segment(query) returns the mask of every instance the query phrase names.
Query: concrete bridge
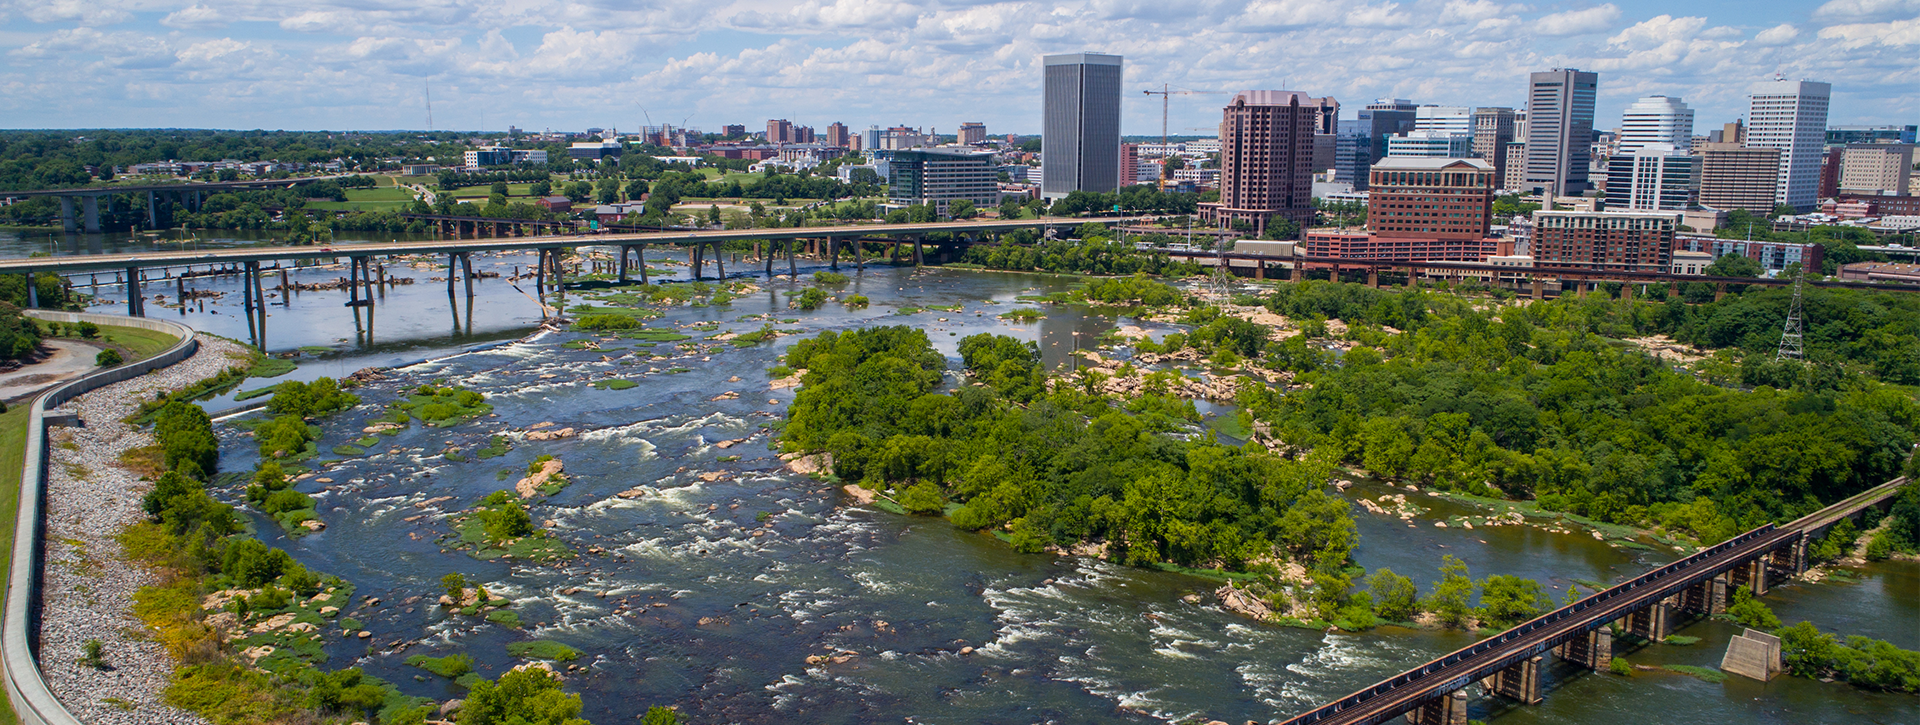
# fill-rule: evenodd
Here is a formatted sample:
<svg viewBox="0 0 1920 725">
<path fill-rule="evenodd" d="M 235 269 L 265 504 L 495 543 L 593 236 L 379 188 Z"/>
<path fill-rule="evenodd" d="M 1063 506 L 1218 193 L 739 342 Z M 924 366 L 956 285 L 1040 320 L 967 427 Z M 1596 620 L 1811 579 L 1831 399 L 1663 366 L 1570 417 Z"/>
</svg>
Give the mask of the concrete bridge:
<svg viewBox="0 0 1920 725">
<path fill-rule="evenodd" d="M 1612 624 L 1624 632 L 1650 641 L 1664 640 L 1683 616 L 1724 613 L 1736 588 L 1749 588 L 1756 596 L 1766 594 L 1770 580 L 1797 575 L 1806 569 L 1809 544 L 1821 538 L 1839 521 L 1886 509 L 1907 479 L 1903 477 L 1872 488 L 1784 526 L 1765 525 L 1537 618 L 1286 721 L 1286 725 L 1331 724 L 1379 724 L 1404 714 L 1413 725 L 1466 725 L 1469 686 L 1477 683 L 1486 694 L 1533 705 L 1543 700 L 1542 673 L 1548 653 L 1588 669 L 1607 669 L 1613 656 Z"/>
<path fill-rule="evenodd" d="M 104 198 L 111 213 L 114 195 L 145 193 L 149 228 L 159 228 L 156 200 L 160 197 L 171 197 L 176 201 L 196 206 L 204 201 L 208 192 L 286 188 L 299 184 L 342 177 L 336 175 L 268 180 L 166 184 L 92 186 L 60 189 L 0 192 L 0 197 L 15 198 L 56 197 L 60 199 L 63 229 L 67 234 L 81 231 L 83 221 L 86 233 L 101 233 L 100 202 Z M 83 216 L 76 220 L 75 201 L 81 202 Z"/>
</svg>

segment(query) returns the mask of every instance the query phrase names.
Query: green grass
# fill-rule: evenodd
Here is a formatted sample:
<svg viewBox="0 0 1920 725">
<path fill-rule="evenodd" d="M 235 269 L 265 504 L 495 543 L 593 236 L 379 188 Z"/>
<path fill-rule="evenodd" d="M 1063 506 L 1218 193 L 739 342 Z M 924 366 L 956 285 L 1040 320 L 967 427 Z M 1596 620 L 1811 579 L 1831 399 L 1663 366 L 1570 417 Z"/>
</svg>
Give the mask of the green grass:
<svg viewBox="0 0 1920 725">
<path fill-rule="evenodd" d="M 522 625 L 519 615 L 513 611 L 505 609 L 497 609 L 487 613 L 486 618 L 489 621 L 507 627 L 515 629 L 519 629 Z"/>
<path fill-rule="evenodd" d="M 101 325 L 99 339 L 122 348 L 131 353 L 127 362 L 131 362 L 152 357 L 170 348 L 179 342 L 179 338 L 163 332 L 123 326 Z"/>
<path fill-rule="evenodd" d="M 457 678 L 472 671 L 473 663 L 471 657 L 465 654 L 455 654 L 442 657 L 430 657 L 422 654 L 408 657 L 405 661 L 407 665 L 419 668 L 447 678 Z"/>
<path fill-rule="evenodd" d="M 508 643 L 507 650 L 512 656 L 520 658 L 563 662 L 576 660 L 581 655 L 580 651 L 565 644 L 549 640 L 529 640 L 531 641 Z"/>
<path fill-rule="evenodd" d="M 1671 635 L 1663 643 L 1676 646 L 1689 646 L 1698 643 L 1702 639 L 1699 637 L 1688 636 L 1682 635 Z"/>
<path fill-rule="evenodd" d="M 637 387 L 637 383 L 631 380 L 625 379 L 604 379 L 593 383 L 594 388 L 606 390 L 623 390 Z"/>
<path fill-rule="evenodd" d="M 296 364 L 289 360 L 267 356 L 262 358 L 249 369 L 249 376 L 257 378 L 272 378 L 292 372 L 296 369 Z"/>
<path fill-rule="evenodd" d="M 0 534 L 10 547 L 14 539 L 19 503 L 20 482 L 23 472 L 28 413 L 31 405 L 23 402 L 0 414 Z M 18 722 L 9 698 L 0 698 L 0 723 L 11 725 Z M 8 567 L 8 577 L 12 570 Z"/>
<path fill-rule="evenodd" d="M 346 190 L 347 202 L 310 202 L 305 207 L 309 209 L 323 211 L 368 211 L 403 210 L 411 206 L 414 199 L 412 191 L 406 188 L 397 186 L 379 186 L 371 188 Z M 485 197 L 485 187 L 481 187 L 483 192 L 480 196 Z"/>
<path fill-rule="evenodd" d="M 1719 670 L 1710 668 L 1686 665 L 1665 665 L 1662 669 L 1691 676 L 1712 683 L 1720 683 L 1726 681 L 1726 674 Z"/>
</svg>

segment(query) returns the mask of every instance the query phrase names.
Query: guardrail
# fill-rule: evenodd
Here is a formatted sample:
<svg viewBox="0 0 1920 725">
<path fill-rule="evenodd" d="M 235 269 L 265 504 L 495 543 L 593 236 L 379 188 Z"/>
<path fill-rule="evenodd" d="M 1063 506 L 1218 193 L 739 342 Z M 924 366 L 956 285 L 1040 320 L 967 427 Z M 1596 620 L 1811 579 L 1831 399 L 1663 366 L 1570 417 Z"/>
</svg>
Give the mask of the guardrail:
<svg viewBox="0 0 1920 725">
<path fill-rule="evenodd" d="M 94 372 L 42 393 L 32 401 L 28 421 L 15 534 L 3 618 L 0 622 L 0 672 L 8 696 L 23 725 L 82 725 L 81 721 L 65 708 L 47 685 L 38 663 L 36 628 L 39 610 L 46 461 L 45 410 L 59 406 L 78 395 L 176 364 L 196 353 L 199 343 L 192 329 L 174 322 L 103 314 L 25 310 L 26 315 L 43 320 L 67 323 L 88 322 L 161 331 L 178 336 L 181 341 L 158 355 L 121 366 Z"/>
</svg>

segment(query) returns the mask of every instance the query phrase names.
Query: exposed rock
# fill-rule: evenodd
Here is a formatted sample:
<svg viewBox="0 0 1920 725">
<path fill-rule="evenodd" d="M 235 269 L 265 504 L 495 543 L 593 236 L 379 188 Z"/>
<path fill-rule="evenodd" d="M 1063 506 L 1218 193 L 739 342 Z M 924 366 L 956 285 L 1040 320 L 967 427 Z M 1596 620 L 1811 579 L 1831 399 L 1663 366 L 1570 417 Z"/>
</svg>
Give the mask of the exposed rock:
<svg viewBox="0 0 1920 725">
<path fill-rule="evenodd" d="M 876 498 L 876 493 L 857 485 L 849 484 L 842 487 L 859 505 L 870 505 Z"/>
<path fill-rule="evenodd" d="M 787 377 L 770 381 L 769 386 L 769 390 L 776 390 L 790 388 L 798 388 L 801 384 L 801 379 L 807 371 L 803 369 L 796 369 L 793 374 Z"/>
<path fill-rule="evenodd" d="M 1237 588 L 1234 583 L 1230 582 L 1215 591 L 1215 595 L 1219 598 L 1223 608 L 1232 612 L 1264 621 L 1274 619 L 1274 614 L 1271 608 L 1263 601 Z"/>
<path fill-rule="evenodd" d="M 734 391 L 728 391 L 709 399 L 711 403 L 723 400 L 730 400 L 737 399 L 740 397 L 738 393 Z"/>
<path fill-rule="evenodd" d="M 544 486 L 555 476 L 560 475 L 564 468 L 564 463 L 558 459 L 551 459 L 542 463 L 540 468 L 532 474 L 517 481 L 515 485 L 515 490 L 522 499 L 529 498 L 540 493 L 540 489 Z"/>
<path fill-rule="evenodd" d="M 371 367 L 367 367 L 356 371 L 348 376 L 347 379 L 356 383 L 367 383 L 385 380 L 386 376 L 377 368 Z"/>
<path fill-rule="evenodd" d="M 301 522 L 302 527 L 310 531 L 320 531 L 325 529 L 326 525 L 318 519 L 309 519 Z"/>
<path fill-rule="evenodd" d="M 530 429 L 526 434 L 526 439 L 530 441 L 546 441 L 571 438 L 577 436 L 577 432 L 572 426 L 555 430 L 538 430 Z"/>
<path fill-rule="evenodd" d="M 831 454 L 825 452 L 799 457 L 789 461 L 786 466 L 794 473 L 809 474 L 831 470 L 832 462 Z"/>
<path fill-rule="evenodd" d="M 250 630 L 255 633 L 262 633 L 282 628 L 295 620 L 296 615 L 291 613 L 284 613 L 270 618 L 254 625 Z"/>
</svg>

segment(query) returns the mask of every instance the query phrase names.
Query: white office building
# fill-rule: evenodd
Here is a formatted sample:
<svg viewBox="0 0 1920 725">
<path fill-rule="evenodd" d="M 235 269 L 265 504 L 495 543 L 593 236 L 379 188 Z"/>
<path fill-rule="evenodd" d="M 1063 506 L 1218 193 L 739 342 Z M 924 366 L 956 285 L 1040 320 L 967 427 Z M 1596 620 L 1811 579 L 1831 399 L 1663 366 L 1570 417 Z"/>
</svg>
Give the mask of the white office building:
<svg viewBox="0 0 1920 725">
<path fill-rule="evenodd" d="M 1423 105 L 1415 109 L 1415 118 L 1414 131 L 1427 131 L 1445 133 L 1471 134 L 1473 130 L 1472 110 L 1468 107 Z"/>
<path fill-rule="evenodd" d="M 1472 136 L 1469 132 L 1414 131 L 1388 137 L 1387 157 L 1464 158 L 1472 158 Z"/>
<path fill-rule="evenodd" d="M 1791 81 L 1778 78 L 1751 85 L 1745 145 L 1749 147 L 1780 149 L 1780 168 L 1775 203 L 1789 205 L 1800 211 L 1812 209 L 1817 203 L 1831 89 L 1830 83 L 1811 81 Z"/>
<path fill-rule="evenodd" d="M 1668 143 L 1661 142 L 1644 144 L 1630 152 L 1610 156 L 1606 179 L 1606 210 L 1663 211 L 1683 211 L 1691 207 L 1697 198 L 1701 167 L 1699 158 Z"/>
<path fill-rule="evenodd" d="M 1679 151 L 1689 151 L 1691 147 L 1694 111 L 1679 98 L 1656 95 L 1640 99 L 1624 111 L 1622 127 L 1614 154 L 1629 154 L 1649 144 L 1666 144 Z"/>
</svg>

